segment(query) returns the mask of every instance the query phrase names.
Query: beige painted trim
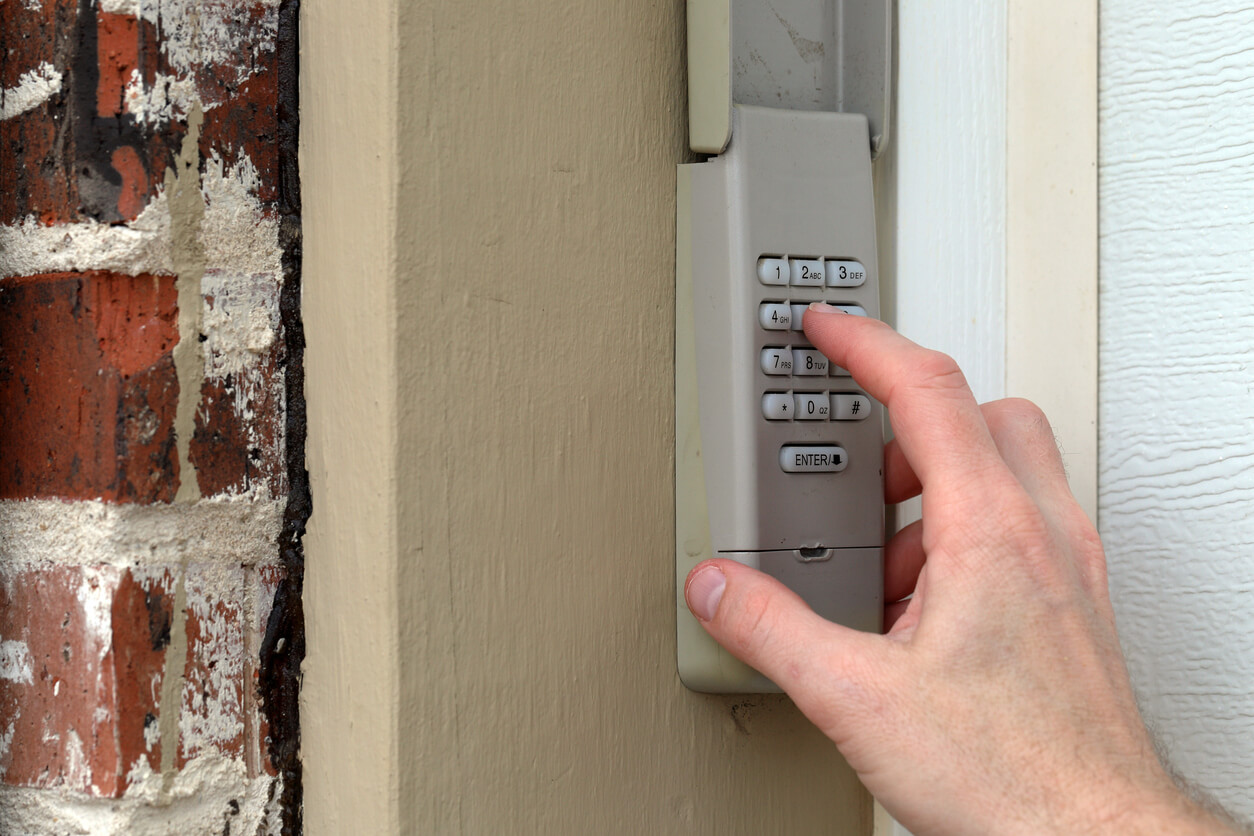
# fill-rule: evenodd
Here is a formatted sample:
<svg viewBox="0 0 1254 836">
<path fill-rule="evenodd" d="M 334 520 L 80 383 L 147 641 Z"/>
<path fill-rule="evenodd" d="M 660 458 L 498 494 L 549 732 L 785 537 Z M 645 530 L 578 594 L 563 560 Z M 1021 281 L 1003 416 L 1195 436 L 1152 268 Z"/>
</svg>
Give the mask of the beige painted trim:
<svg viewBox="0 0 1254 836">
<path fill-rule="evenodd" d="M 307 536 L 304 596 L 307 644 L 301 699 L 304 824 L 310 834 L 400 833 L 398 730 L 397 456 L 395 267 L 396 108 L 396 10 L 393 2 L 348 4 L 340 0 L 307 0 L 301 7 L 301 170 L 303 190 L 303 314 L 307 337 L 308 462 L 314 505 Z"/>
<path fill-rule="evenodd" d="M 1093 521 L 1097 519 L 1098 299 L 1098 221 L 1097 168 L 1098 138 L 1098 0 L 1059 0 L 1050 4 L 1030 0 L 1008 0 L 1006 283 L 1006 393 L 1035 400 L 1050 418 L 1061 447 L 1074 493 Z"/>
<path fill-rule="evenodd" d="M 672 456 L 675 164 L 686 159 L 683 4 L 569 4 L 553 0 L 513 0 L 483 8 L 455 2 L 354 4 L 346 0 L 307 0 L 302 9 L 302 119 L 309 464 L 314 495 L 305 586 L 308 647 L 302 700 L 305 825 L 310 834 L 816 832 L 861 836 L 870 830 L 870 798 L 830 742 L 782 696 L 712 697 L 685 690 L 675 670 Z"/>
</svg>

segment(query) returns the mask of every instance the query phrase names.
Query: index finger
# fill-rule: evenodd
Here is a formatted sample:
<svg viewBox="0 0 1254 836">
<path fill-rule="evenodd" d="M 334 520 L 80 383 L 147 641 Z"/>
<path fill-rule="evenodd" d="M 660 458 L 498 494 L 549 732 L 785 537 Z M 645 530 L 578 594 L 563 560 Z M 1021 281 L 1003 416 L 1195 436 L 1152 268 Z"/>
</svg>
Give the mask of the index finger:
<svg viewBox="0 0 1254 836">
<path fill-rule="evenodd" d="M 992 468 L 1005 468 L 975 398 L 957 364 L 945 354 L 920 347 L 878 320 L 846 313 L 817 302 L 804 313 L 803 325 L 807 338 L 835 364 L 848 370 L 859 384 L 888 409 L 897 441 L 924 488 L 941 480 L 969 482 L 973 475 L 988 473 Z"/>
</svg>

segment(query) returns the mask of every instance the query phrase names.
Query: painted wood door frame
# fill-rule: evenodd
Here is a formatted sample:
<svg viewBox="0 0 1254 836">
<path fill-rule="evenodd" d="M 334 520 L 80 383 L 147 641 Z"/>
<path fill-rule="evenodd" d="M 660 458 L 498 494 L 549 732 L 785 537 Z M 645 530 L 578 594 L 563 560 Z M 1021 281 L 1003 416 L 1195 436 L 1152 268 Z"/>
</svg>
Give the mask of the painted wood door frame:
<svg viewBox="0 0 1254 836">
<path fill-rule="evenodd" d="M 1095 523 L 1097 514 L 1098 305 L 1098 0 L 1060 0 L 1048 4 L 1024 0 L 1008 1 L 1006 201 L 1006 393 L 1030 398 L 1045 410 L 1061 446 L 1073 493 Z"/>
<path fill-rule="evenodd" d="M 906 335 L 956 356 L 982 400 L 1016 395 L 1036 402 L 1049 417 L 1064 458 L 1073 492 L 1092 520 L 1097 521 L 1098 223 L 1098 0 L 1064 0 L 1047 5 L 1031 0 L 1005 0 L 972 6 L 898 0 L 896 137 L 877 173 L 877 199 L 881 228 L 881 272 L 885 279 L 885 309 Z M 875 833 L 902 836 L 907 832 L 876 805 Z M 901 509 L 899 525 L 917 517 L 918 507 Z"/>
<path fill-rule="evenodd" d="M 885 312 L 907 336 L 955 356 L 981 400 L 1012 396 L 1030 398 L 1045 410 L 1062 447 L 1074 494 L 1091 517 L 1096 520 L 1097 312 L 1097 88 L 1098 0 L 1064 0 L 1050 4 L 1021 0 L 995 0 L 975 6 L 898 0 L 896 137 L 876 171 Z"/>
</svg>

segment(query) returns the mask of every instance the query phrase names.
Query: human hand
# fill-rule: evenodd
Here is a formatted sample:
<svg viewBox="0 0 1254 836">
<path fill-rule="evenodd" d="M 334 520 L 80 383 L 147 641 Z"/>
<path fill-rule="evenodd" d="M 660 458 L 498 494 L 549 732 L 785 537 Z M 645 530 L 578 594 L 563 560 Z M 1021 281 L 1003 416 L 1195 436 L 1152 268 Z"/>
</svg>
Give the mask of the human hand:
<svg viewBox="0 0 1254 836">
<path fill-rule="evenodd" d="M 1134 700 L 1115 630 L 1102 547 L 1093 525 L 1071 495 L 1052 431 L 1040 410 L 1024 400 L 1006 400 L 978 406 L 959 368 L 948 357 L 919 347 L 875 320 L 815 305 L 804 316 L 809 340 L 888 409 L 896 437 L 884 449 L 886 503 L 898 503 L 922 493 L 922 519 L 892 537 L 885 553 L 886 636 L 862 633 L 826 622 L 779 582 L 729 559 L 705 561 L 688 575 L 684 594 L 691 610 L 720 645 L 776 682 L 837 746 L 870 790 L 897 819 L 917 834 L 980 833 L 1236 833 L 1183 796 L 1159 762 Z"/>
</svg>

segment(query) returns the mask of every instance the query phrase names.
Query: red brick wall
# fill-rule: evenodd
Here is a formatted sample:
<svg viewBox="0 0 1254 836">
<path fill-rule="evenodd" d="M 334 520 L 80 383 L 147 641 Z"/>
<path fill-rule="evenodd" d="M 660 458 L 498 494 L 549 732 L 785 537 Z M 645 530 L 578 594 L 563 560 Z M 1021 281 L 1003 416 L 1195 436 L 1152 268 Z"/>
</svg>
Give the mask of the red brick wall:
<svg viewBox="0 0 1254 836">
<path fill-rule="evenodd" d="M 299 200 L 296 161 L 296 1 L 282 0 L 0 0 L 0 408 L 0 833 L 299 833 L 297 689 L 303 646 L 300 539 L 309 508 L 303 463 L 304 421 L 299 310 Z"/>
</svg>

